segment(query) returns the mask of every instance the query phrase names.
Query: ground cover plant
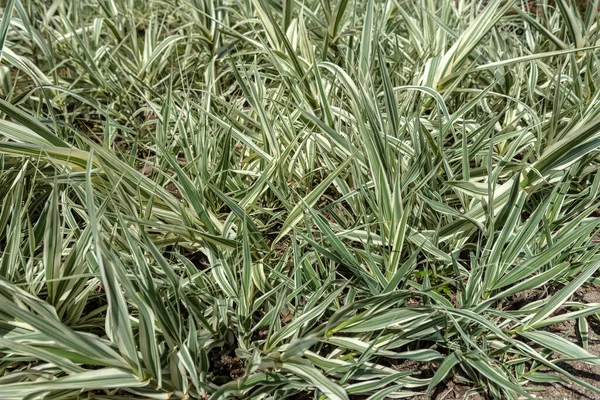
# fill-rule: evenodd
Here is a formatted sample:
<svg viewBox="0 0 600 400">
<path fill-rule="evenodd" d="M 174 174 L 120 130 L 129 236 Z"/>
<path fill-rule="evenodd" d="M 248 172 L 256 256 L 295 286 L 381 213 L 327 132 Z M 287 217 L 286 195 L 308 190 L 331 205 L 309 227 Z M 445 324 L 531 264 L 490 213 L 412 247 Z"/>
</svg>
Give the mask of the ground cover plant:
<svg viewBox="0 0 600 400">
<path fill-rule="evenodd" d="M 0 399 L 130 399 L 316 398 L 321 399 L 447 398 L 453 385 L 465 388 L 464 394 L 493 399 L 541 398 L 548 385 L 566 385 L 575 392 L 599 399 L 600 386 L 581 373 L 582 367 L 598 374 L 599 303 L 596 288 L 600 258 L 597 236 L 600 223 L 600 65 L 598 1 L 281 0 L 3 0 L 0 34 Z"/>
</svg>

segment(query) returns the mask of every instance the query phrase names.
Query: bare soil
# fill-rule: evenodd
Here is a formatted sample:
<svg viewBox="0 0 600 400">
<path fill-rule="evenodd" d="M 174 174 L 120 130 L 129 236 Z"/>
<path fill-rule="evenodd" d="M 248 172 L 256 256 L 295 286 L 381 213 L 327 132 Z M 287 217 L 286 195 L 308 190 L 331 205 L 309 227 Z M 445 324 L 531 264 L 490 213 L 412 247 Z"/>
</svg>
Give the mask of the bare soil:
<svg viewBox="0 0 600 400">
<path fill-rule="evenodd" d="M 528 388 L 537 399 L 552 400 L 600 400 L 600 394 L 575 383 L 549 383 L 545 384 L 535 383 L 527 384 Z M 455 378 L 445 380 L 438 387 L 431 398 L 435 400 L 487 400 L 485 394 L 474 391 L 472 387 L 463 384 Z M 600 388 L 600 365 L 592 365 L 582 362 L 560 363 L 562 368 L 577 378 L 582 380 L 594 387 Z M 600 323 L 597 318 L 588 318 L 589 330 L 588 352 L 600 357 Z M 582 345 L 575 321 L 569 321 L 547 328 L 547 330 L 559 335 L 567 337 L 575 343 Z M 600 285 L 591 285 L 578 291 L 574 296 L 574 300 L 586 303 L 600 303 Z M 517 308 L 527 302 L 531 301 L 537 297 L 535 292 L 520 294 L 521 298 L 514 298 L 512 304 L 506 304 L 511 308 Z M 551 369 L 542 372 L 557 375 Z M 422 400 L 424 396 L 411 398 L 411 400 Z M 558 354 L 553 358 L 560 358 Z"/>
</svg>

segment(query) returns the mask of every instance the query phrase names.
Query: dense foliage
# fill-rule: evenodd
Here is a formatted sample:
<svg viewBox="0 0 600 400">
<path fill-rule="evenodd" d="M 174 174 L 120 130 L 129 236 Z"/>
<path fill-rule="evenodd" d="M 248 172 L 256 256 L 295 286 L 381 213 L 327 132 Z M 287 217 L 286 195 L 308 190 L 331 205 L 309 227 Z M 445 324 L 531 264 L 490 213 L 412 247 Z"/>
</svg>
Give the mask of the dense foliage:
<svg viewBox="0 0 600 400">
<path fill-rule="evenodd" d="M 158 399 L 325 397 L 329 399 L 427 397 L 452 377 L 491 399 L 530 398 L 538 383 L 566 379 L 600 393 L 595 387 L 566 369 L 564 362 L 577 360 L 600 365 L 600 359 L 588 351 L 588 332 L 597 324 L 600 306 L 572 295 L 596 283 L 600 256 L 595 240 L 600 222 L 600 100 L 599 1 L 377 0 L 3 0 L 0 28 L 0 398 L 5 399 L 139 398 Z M 580 338 L 575 341 L 552 331 L 552 325 L 576 320 Z"/>
</svg>

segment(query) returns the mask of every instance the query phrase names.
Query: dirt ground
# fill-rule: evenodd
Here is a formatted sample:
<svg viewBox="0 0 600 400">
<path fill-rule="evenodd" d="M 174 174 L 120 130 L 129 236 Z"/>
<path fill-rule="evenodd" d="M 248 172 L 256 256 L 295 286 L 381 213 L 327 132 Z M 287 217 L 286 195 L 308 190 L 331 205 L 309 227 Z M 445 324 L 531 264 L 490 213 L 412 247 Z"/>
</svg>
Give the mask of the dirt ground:
<svg viewBox="0 0 600 400">
<path fill-rule="evenodd" d="M 600 399 L 600 394 L 576 384 L 564 383 L 553 383 L 545 385 L 538 384 L 543 390 L 535 394 L 536 398 L 552 400 L 577 400 Z M 572 362 L 568 364 L 562 364 L 561 367 L 574 376 L 585 381 L 595 387 L 600 388 L 600 365 L 592 365 L 581 362 Z M 594 318 L 588 318 L 589 326 L 589 346 L 588 351 L 594 355 L 600 356 L 600 324 Z M 574 300 L 580 301 L 584 303 L 600 303 L 600 287 L 595 285 L 579 291 L 574 295 Z M 580 344 L 580 340 L 575 322 L 571 321 L 551 327 L 551 331 L 562 336 L 567 334 L 573 342 Z"/>
<path fill-rule="evenodd" d="M 568 383 L 550 383 L 544 384 L 532 383 L 527 386 L 531 389 L 540 389 L 531 392 L 537 399 L 552 400 L 600 400 L 600 394 L 576 384 Z M 438 387 L 433 397 L 436 400 L 486 400 L 485 396 L 479 393 L 469 392 L 471 388 L 461 384 L 455 380 L 448 380 Z M 592 365 L 581 362 L 573 362 L 559 365 L 574 376 L 585 381 L 591 385 L 600 388 L 600 365 Z M 600 323 L 588 317 L 589 327 L 589 352 L 600 357 Z M 562 336 L 567 335 L 574 342 L 581 344 L 576 325 L 573 321 L 552 326 L 547 330 Z M 600 286 L 592 286 L 577 292 L 574 296 L 574 300 L 586 303 L 600 303 Z M 555 374 L 551 370 L 542 372 Z M 422 398 L 413 398 L 410 400 L 422 400 Z"/>
</svg>

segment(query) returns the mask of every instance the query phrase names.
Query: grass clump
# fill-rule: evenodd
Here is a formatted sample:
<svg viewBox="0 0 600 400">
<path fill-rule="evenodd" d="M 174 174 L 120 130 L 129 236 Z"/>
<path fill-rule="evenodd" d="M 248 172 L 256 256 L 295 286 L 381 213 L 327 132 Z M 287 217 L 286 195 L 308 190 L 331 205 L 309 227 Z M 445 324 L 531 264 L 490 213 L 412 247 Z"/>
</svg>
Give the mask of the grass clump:
<svg viewBox="0 0 600 400">
<path fill-rule="evenodd" d="M 580 6 L 568 1 L 387 1 L 149 0 L 94 0 L 78 1 L 4 0 L 0 31 L 0 346 L 1 362 L 0 395 L 3 399 L 132 398 L 173 399 L 270 398 L 425 398 L 441 392 L 452 379 L 491 399 L 532 398 L 540 383 L 569 381 L 592 393 L 600 390 L 568 367 L 569 362 L 600 363 L 588 340 L 597 328 L 600 304 L 584 300 L 596 283 L 600 257 L 595 237 L 599 226 L 600 134 L 598 0 Z M 578 326 L 575 340 L 552 328 L 572 321 Z"/>
</svg>

